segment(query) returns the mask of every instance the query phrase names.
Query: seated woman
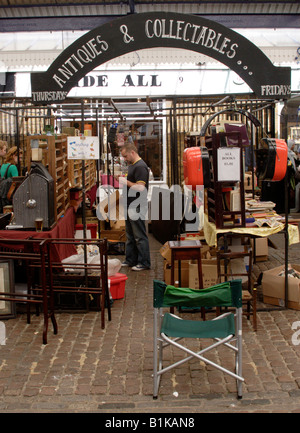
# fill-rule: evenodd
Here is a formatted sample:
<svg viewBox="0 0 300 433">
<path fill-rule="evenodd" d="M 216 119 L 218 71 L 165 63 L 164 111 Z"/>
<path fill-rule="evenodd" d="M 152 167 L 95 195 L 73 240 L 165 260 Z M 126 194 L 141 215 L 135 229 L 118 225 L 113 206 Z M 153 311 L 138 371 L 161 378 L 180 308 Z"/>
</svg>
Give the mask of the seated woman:
<svg viewBox="0 0 300 433">
<path fill-rule="evenodd" d="M 0 177 L 3 178 L 15 177 L 19 175 L 17 166 L 18 162 L 18 150 L 17 146 L 13 146 L 13 147 L 9 149 L 6 155 L 4 164 L 2 164 L 0 171 Z M 20 152 L 20 158 L 22 154 L 22 153 L 21 149 Z M 7 175 L 6 173 L 7 167 L 8 168 Z"/>
<path fill-rule="evenodd" d="M 5 158 L 7 150 L 7 142 L 5 141 L 0 140 L 0 164 L 2 164 Z"/>
</svg>

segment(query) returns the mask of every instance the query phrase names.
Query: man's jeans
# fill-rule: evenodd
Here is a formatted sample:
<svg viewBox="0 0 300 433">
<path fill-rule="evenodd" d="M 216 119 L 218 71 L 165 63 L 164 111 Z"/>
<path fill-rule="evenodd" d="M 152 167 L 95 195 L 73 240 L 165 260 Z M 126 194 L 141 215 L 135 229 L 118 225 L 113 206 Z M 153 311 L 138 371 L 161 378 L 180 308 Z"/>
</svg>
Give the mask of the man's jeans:
<svg viewBox="0 0 300 433">
<path fill-rule="evenodd" d="M 134 266 L 138 264 L 144 266 L 142 267 L 150 268 L 151 265 L 150 260 L 150 254 L 149 243 L 147 234 L 146 230 L 145 219 L 131 220 L 127 214 L 126 225 L 126 261 L 130 266 Z"/>
</svg>

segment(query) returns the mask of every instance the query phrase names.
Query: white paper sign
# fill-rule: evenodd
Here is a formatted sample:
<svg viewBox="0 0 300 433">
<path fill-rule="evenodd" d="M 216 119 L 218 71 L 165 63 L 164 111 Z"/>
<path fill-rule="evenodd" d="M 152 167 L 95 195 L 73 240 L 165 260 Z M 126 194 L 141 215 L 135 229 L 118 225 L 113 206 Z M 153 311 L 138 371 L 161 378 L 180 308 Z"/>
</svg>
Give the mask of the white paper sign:
<svg viewBox="0 0 300 433">
<path fill-rule="evenodd" d="M 218 150 L 218 181 L 240 181 L 240 148 L 226 147 L 220 147 Z"/>
<path fill-rule="evenodd" d="M 94 136 L 76 136 L 72 137 L 68 137 L 68 159 L 77 159 L 86 160 L 99 159 L 99 138 Z"/>
</svg>

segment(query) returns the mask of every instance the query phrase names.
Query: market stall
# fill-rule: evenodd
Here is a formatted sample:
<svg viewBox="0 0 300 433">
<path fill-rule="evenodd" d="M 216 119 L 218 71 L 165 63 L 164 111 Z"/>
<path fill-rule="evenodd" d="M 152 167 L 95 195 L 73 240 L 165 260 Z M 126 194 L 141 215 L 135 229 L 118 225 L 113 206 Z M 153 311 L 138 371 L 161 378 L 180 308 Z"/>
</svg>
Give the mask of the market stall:
<svg viewBox="0 0 300 433">
<path fill-rule="evenodd" d="M 222 121 L 241 122 L 241 116 L 246 117 L 246 130 L 250 121 L 256 126 L 262 126 L 262 132 L 255 131 L 251 128 L 250 146 L 252 186 L 254 181 L 253 154 L 266 130 L 274 137 L 275 131 L 274 122 L 276 101 L 290 97 L 290 67 L 277 67 L 253 44 L 241 35 L 222 25 L 198 16 L 162 12 L 130 15 L 98 27 L 87 33 L 65 49 L 46 72 L 31 73 L 32 102 L 34 106 L 47 105 L 48 117 L 53 123 L 49 134 L 29 136 L 25 139 L 26 157 L 25 167 L 29 170 L 29 175 L 16 192 L 15 203 L 17 222 L 24 229 L 16 231 L 10 229 L 0 233 L 4 238 L 24 239 L 28 237 L 54 239 L 74 236 L 74 212 L 70 206 L 70 189 L 77 188 L 75 202 L 81 205 L 83 238 L 86 239 L 87 191 L 93 187 L 93 194 L 100 184 L 100 165 L 105 171 L 106 180 L 115 174 L 118 145 L 126 140 L 124 132 L 127 127 L 131 132 L 130 138 L 140 144 L 142 138 L 148 137 L 147 129 L 151 130 L 152 137 L 150 141 L 144 141 L 143 154 L 154 166 L 154 176 L 162 176 L 157 182 L 163 185 L 181 185 L 184 177 L 182 159 L 185 149 L 191 147 L 192 143 L 187 144 L 188 131 L 194 130 L 194 119 L 199 122 L 199 140 L 194 147 L 208 150 L 207 154 L 211 165 L 215 164 L 219 154 L 227 147 L 222 143 L 208 145 L 209 140 L 214 141 L 214 133 L 209 139 L 206 135 L 206 128 L 217 106 L 221 109 Z M 118 104 L 110 98 L 93 99 L 87 104 L 83 98 L 76 102 L 68 97 L 74 85 L 97 67 L 117 56 L 147 48 L 156 47 L 177 48 L 191 50 L 213 58 L 235 72 L 253 90 L 253 94 L 238 98 L 233 95 L 215 95 L 213 99 L 201 94 L 201 89 L 195 88 L 196 97 L 188 99 L 170 95 L 162 104 L 163 98 L 142 94 L 147 110 L 143 115 L 152 119 L 151 129 L 146 122 L 138 126 L 135 112 L 128 113 L 128 105 L 122 101 Z M 237 173 L 233 179 L 224 178 L 220 191 L 217 177 L 210 179 L 210 190 L 214 190 L 209 200 L 217 205 L 214 211 L 209 210 L 210 218 L 213 212 L 215 218 L 230 216 L 235 230 L 246 228 L 244 201 L 244 153 L 248 147 L 239 135 L 235 159 L 239 161 Z M 53 199 L 46 201 L 42 191 L 39 197 L 34 197 L 30 173 L 33 160 L 45 166 L 53 181 Z M 48 209 L 53 211 L 53 218 L 40 234 L 27 229 L 32 228 L 36 218 L 31 220 L 31 227 L 21 221 L 30 210 L 38 210 L 38 201 L 52 202 Z M 222 187 L 234 190 L 239 183 L 239 196 L 241 209 L 223 212 L 220 199 Z M 123 87 L 135 87 L 141 92 L 146 88 L 143 75 L 138 75 L 137 86 L 133 86 L 134 80 L 128 74 Z M 79 54 L 90 46 L 94 54 L 84 65 L 79 59 Z M 73 252 L 59 249 L 58 257 L 61 261 Z M 89 158 L 93 160 L 94 174 L 89 180 Z M 88 139 L 96 137 L 97 153 Z M 56 134 L 54 124 L 69 135 Z M 213 233 L 207 244 L 213 244 L 217 235 L 212 228 Z M 157 76 L 151 76 L 152 87 L 157 87 Z M 70 124 L 64 129 L 63 122 L 66 118 L 71 119 Z M 224 139 L 228 143 L 231 132 L 225 131 Z M 211 36 L 217 37 L 214 44 L 206 32 L 208 28 Z M 100 239 L 102 229 L 99 221 L 97 234 Z M 92 152 L 87 156 L 83 150 L 86 146 Z M 157 143 L 162 146 L 163 139 L 165 148 L 157 150 Z M 17 205 L 21 203 L 24 208 L 24 215 Z M 172 236 L 179 234 L 180 228 L 176 227 L 176 232 Z M 77 69 L 74 62 L 83 65 Z M 259 122 L 253 112 L 262 118 Z M 182 123 L 188 118 L 188 127 Z M 204 222 L 206 234 L 208 224 Z M 164 120 L 159 125 L 158 118 Z M 171 227 L 170 221 L 164 223 Z M 203 178 L 201 185 L 206 186 Z M 216 230 L 220 229 L 218 221 Z"/>
</svg>

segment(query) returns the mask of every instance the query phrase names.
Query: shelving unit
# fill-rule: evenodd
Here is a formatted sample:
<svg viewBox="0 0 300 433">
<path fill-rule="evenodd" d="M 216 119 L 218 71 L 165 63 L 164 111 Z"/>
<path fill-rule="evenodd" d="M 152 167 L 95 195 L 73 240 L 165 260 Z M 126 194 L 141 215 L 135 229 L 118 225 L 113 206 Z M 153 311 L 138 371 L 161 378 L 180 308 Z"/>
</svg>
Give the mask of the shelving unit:
<svg viewBox="0 0 300 433">
<path fill-rule="evenodd" d="M 215 223 L 217 228 L 245 227 L 245 203 L 244 182 L 243 153 L 242 151 L 243 147 L 240 133 L 233 132 L 231 133 L 216 133 L 209 137 L 205 137 L 205 145 L 209 151 L 210 167 L 210 186 L 207 190 L 207 199 L 208 215 L 209 221 Z M 234 147 L 230 146 L 226 146 L 226 138 L 231 136 L 238 136 L 238 146 L 234 146 L 240 148 L 239 157 L 239 170 L 238 179 L 234 180 L 220 180 L 221 169 L 218 166 L 218 153 L 219 149 L 226 149 L 229 151 Z M 226 193 L 231 190 L 234 190 L 235 186 L 239 188 L 240 210 L 230 210 L 226 204 Z"/>
<path fill-rule="evenodd" d="M 56 221 L 64 214 L 70 205 L 70 188 L 78 187 L 82 188 L 82 160 L 67 160 L 67 134 L 53 136 L 47 135 L 36 135 L 27 137 L 27 149 L 30 149 L 32 140 L 38 140 L 39 148 L 42 154 L 40 160 L 47 169 L 49 173 L 52 177 L 56 186 L 54 196 L 54 208 Z M 85 163 L 85 188 L 87 192 L 96 182 L 96 160 L 87 160 Z M 29 172 L 31 165 L 31 151 L 27 152 L 26 166 Z"/>
<path fill-rule="evenodd" d="M 69 185 L 71 189 L 76 187 L 81 188 L 82 186 L 82 160 L 68 160 Z M 85 187 L 86 191 L 90 190 L 93 185 L 95 184 L 96 180 L 96 160 L 85 160 Z"/>
</svg>

